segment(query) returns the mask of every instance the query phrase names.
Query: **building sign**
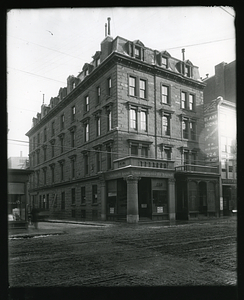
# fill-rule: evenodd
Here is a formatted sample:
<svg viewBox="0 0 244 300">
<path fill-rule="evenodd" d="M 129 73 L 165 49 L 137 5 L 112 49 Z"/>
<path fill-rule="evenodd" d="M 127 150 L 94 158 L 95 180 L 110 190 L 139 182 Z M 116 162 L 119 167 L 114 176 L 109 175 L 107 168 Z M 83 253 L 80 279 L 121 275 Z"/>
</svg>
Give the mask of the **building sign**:
<svg viewBox="0 0 244 300">
<path fill-rule="evenodd" d="M 147 204 L 141 204 L 141 208 L 147 208 Z"/>
<path fill-rule="evenodd" d="M 163 213 L 163 207 L 157 207 L 157 213 Z"/>
<path fill-rule="evenodd" d="M 236 184 L 237 182 L 237 180 L 235 179 L 222 179 L 222 184 Z"/>
<path fill-rule="evenodd" d="M 165 179 L 152 179 L 152 190 L 167 190 L 167 180 Z"/>
<path fill-rule="evenodd" d="M 218 140 L 218 117 L 216 112 L 212 114 L 204 117 L 205 132 L 204 143 L 205 144 L 204 151 L 207 157 L 207 161 L 210 162 L 216 162 L 219 160 L 218 156 L 219 151 Z"/>
</svg>

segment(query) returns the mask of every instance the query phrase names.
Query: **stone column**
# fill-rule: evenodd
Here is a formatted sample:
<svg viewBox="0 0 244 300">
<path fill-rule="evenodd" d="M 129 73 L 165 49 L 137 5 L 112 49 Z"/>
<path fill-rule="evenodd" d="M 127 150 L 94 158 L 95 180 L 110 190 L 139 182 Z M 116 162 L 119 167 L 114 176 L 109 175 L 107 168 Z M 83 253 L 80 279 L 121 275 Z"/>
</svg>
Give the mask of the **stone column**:
<svg viewBox="0 0 244 300">
<path fill-rule="evenodd" d="M 175 203 L 176 199 L 175 194 L 175 179 L 173 178 L 169 178 L 168 181 L 168 194 L 169 200 L 168 198 L 169 210 L 169 220 L 175 220 L 176 218 L 176 212 Z"/>
<path fill-rule="evenodd" d="M 106 220 L 106 182 L 104 178 L 104 176 L 100 175 L 100 185 L 101 201 L 101 220 L 104 221 Z"/>
<path fill-rule="evenodd" d="M 137 223 L 139 220 L 138 199 L 138 180 L 140 180 L 141 179 L 132 175 L 129 175 L 129 176 L 125 178 L 127 182 L 127 222 L 130 223 Z"/>
</svg>

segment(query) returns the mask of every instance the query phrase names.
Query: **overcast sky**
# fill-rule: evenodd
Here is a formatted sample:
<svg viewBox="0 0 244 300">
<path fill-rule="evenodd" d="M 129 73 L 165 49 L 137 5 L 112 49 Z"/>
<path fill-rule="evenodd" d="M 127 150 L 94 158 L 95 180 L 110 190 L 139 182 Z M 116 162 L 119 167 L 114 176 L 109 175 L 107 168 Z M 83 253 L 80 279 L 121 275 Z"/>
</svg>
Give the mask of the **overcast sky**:
<svg viewBox="0 0 244 300">
<path fill-rule="evenodd" d="M 185 47 L 185 58 L 190 60 L 195 65 L 199 67 L 200 76 L 205 78 L 206 74 L 214 75 L 214 66 L 222 62 L 231 63 L 235 58 L 235 29 L 234 25 L 235 13 L 232 7 L 150 7 L 140 8 L 78 8 L 72 9 L 68 8 L 42 9 L 14 9 L 8 12 L 7 17 L 7 79 L 8 135 L 8 157 L 19 156 L 21 150 L 23 156 L 28 156 L 28 138 L 24 135 L 31 127 L 33 118 L 40 111 L 44 96 L 44 103 L 49 104 L 50 98 L 58 95 L 59 88 L 66 86 L 68 75 L 78 75 L 84 64 L 92 61 L 92 57 L 100 48 L 100 44 L 105 36 L 105 25 L 107 18 L 111 16 L 111 34 L 113 38 L 120 36 L 132 41 L 138 39 L 142 41 L 146 47 L 158 50 L 167 50 L 174 58 L 182 59 L 181 49 Z"/>
</svg>

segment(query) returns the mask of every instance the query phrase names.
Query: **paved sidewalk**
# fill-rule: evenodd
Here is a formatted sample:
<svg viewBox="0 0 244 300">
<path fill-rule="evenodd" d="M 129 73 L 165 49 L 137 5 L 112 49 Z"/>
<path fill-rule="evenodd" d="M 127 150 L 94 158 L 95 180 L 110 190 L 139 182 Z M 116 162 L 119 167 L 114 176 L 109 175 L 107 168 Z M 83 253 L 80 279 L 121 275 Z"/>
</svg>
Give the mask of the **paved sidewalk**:
<svg viewBox="0 0 244 300">
<path fill-rule="evenodd" d="M 74 225 L 81 226 L 81 228 L 95 227 L 126 226 L 146 226 L 155 224 L 162 226 L 179 226 L 199 224 L 203 223 L 222 222 L 234 221 L 237 219 L 236 216 L 229 216 L 231 217 L 210 218 L 185 221 L 178 220 L 170 221 L 169 220 L 163 221 L 150 221 L 152 220 L 140 221 L 135 224 L 130 224 L 126 222 L 90 221 L 84 222 L 80 221 L 64 220 L 47 220 L 38 223 L 38 229 L 35 229 L 33 225 L 28 225 L 28 229 L 10 229 L 8 233 L 10 239 L 17 238 L 29 238 L 37 236 L 58 235 L 65 233 L 65 227 L 70 225 Z"/>
</svg>

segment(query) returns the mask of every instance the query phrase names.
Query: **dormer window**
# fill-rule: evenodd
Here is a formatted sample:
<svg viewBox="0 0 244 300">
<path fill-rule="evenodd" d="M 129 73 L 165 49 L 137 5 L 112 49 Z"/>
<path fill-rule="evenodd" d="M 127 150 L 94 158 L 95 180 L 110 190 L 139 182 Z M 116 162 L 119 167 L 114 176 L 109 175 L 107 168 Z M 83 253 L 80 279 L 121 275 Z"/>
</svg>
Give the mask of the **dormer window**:
<svg viewBox="0 0 244 300">
<path fill-rule="evenodd" d="M 133 42 L 128 42 L 128 53 L 130 56 L 140 60 L 144 60 L 144 46 L 142 42 L 138 40 L 137 40 Z"/>
<path fill-rule="evenodd" d="M 163 56 L 162 57 L 162 67 L 167 68 L 168 68 L 168 58 L 167 58 Z"/>
<path fill-rule="evenodd" d="M 87 76 L 88 74 L 88 69 L 85 69 L 84 72 L 84 76 Z"/>
<path fill-rule="evenodd" d="M 191 78 L 193 75 L 193 65 L 191 61 L 187 60 L 185 63 L 184 71 L 184 75 Z"/>
<path fill-rule="evenodd" d="M 97 67 L 100 63 L 100 57 L 98 57 L 95 61 L 95 66 Z"/>
</svg>

